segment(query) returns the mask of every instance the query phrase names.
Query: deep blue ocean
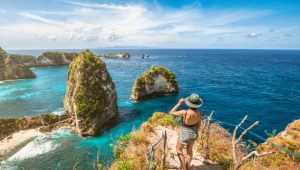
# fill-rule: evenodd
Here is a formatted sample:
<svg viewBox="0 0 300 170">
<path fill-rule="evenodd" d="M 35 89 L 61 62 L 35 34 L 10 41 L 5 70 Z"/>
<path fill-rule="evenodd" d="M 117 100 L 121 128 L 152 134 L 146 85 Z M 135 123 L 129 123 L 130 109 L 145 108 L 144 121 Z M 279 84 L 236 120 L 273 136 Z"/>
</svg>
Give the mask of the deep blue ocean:
<svg viewBox="0 0 300 170">
<path fill-rule="evenodd" d="M 94 138 L 80 138 L 76 135 L 65 130 L 60 130 L 52 135 L 44 135 L 35 139 L 19 151 L 3 164 L 2 168 L 44 169 L 44 167 L 51 169 L 71 169 L 78 162 L 78 169 L 91 169 L 96 156 L 97 148 L 101 145 L 101 161 L 108 162 L 113 159 L 110 144 L 121 135 L 125 135 L 133 129 L 137 128 L 156 111 L 168 112 L 177 102 L 179 98 L 187 97 L 191 92 L 198 93 L 202 98 L 204 103 L 201 109 L 205 116 L 213 110 L 215 114 L 213 118 L 234 124 L 238 123 L 247 114 L 250 120 L 245 123 L 245 127 L 257 120 L 261 123 L 251 131 L 262 136 L 266 137 L 265 129 L 269 132 L 276 128 L 278 132 L 283 130 L 287 124 L 300 117 L 300 51 L 294 50 L 232 50 L 210 49 L 130 49 L 126 50 L 106 49 L 103 50 L 92 50 L 95 54 L 125 51 L 131 54 L 131 59 L 103 59 L 112 78 L 116 85 L 118 99 L 119 113 L 118 120 L 103 134 Z M 53 112 L 59 113 L 63 112 L 63 100 L 66 88 L 66 78 L 69 66 L 56 66 L 54 67 L 45 67 L 31 68 L 38 78 L 32 79 L 0 82 L 0 118 L 8 118 L 32 116 Z M 152 99 L 141 102 L 132 102 L 129 97 L 134 80 L 152 65 L 162 65 L 174 71 L 180 87 L 179 95 L 171 95 Z M 37 56 L 45 50 L 8 51 L 9 53 L 30 54 Z M 150 58 L 141 59 L 140 54 L 150 54 Z M 249 135 L 245 138 L 261 142 L 253 136 Z M 63 51 L 73 51 L 78 52 L 82 50 L 59 50 Z M 231 126 L 223 126 L 231 131 Z"/>
</svg>

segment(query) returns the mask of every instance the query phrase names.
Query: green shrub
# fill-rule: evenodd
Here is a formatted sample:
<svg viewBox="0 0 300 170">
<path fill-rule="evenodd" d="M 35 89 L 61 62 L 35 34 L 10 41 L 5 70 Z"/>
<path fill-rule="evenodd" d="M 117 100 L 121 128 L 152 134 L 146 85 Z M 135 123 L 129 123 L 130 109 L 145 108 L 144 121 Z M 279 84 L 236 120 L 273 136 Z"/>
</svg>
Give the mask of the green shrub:
<svg viewBox="0 0 300 170">
<path fill-rule="evenodd" d="M 148 119 L 148 122 L 152 124 L 164 126 L 174 126 L 174 127 L 179 125 L 179 123 L 180 117 L 172 116 L 174 115 L 167 114 L 160 112 L 156 112 L 152 114 L 154 115 Z"/>
</svg>

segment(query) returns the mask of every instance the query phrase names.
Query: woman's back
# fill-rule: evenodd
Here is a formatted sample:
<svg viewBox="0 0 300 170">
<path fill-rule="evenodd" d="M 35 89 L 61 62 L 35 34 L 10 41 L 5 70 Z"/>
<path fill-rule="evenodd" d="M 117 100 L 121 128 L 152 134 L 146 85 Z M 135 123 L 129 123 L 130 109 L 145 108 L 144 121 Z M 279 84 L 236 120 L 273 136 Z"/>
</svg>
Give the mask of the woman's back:
<svg viewBox="0 0 300 170">
<path fill-rule="evenodd" d="M 201 115 L 202 115 L 200 111 L 196 110 L 192 110 L 190 109 L 186 111 L 186 115 L 184 117 L 184 123 L 187 125 L 194 125 L 198 123 L 201 119 Z"/>
</svg>

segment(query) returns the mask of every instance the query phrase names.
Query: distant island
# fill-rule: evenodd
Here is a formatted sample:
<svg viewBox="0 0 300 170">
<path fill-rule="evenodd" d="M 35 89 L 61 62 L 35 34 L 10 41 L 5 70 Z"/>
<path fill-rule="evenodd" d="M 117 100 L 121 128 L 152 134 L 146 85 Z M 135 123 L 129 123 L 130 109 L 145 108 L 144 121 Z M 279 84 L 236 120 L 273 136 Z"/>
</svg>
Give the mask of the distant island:
<svg viewBox="0 0 300 170">
<path fill-rule="evenodd" d="M 114 58 L 125 59 L 129 59 L 130 58 L 130 54 L 126 52 L 122 52 L 120 53 L 108 53 L 100 54 L 99 57 L 108 58 Z"/>
<path fill-rule="evenodd" d="M 71 61 L 78 56 L 78 53 L 58 52 L 45 52 L 43 53 L 39 56 L 37 58 L 31 55 L 10 54 L 5 51 L 0 47 L 0 80 L 11 80 L 16 79 L 35 78 L 36 76 L 30 69 L 31 67 L 48 66 L 53 66 L 66 65 L 70 64 Z"/>
</svg>

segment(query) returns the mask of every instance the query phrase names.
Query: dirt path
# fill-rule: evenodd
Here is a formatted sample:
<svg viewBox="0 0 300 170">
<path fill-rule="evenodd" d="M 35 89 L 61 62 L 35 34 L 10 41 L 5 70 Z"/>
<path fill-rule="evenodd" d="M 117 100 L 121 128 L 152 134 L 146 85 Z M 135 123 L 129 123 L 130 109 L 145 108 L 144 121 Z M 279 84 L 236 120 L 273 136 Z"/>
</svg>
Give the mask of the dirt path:
<svg viewBox="0 0 300 170">
<path fill-rule="evenodd" d="M 158 137 L 159 138 L 166 129 L 167 137 L 167 157 L 166 159 L 170 166 L 172 166 L 168 169 L 176 169 L 180 167 L 180 163 L 176 153 L 176 152 L 177 132 L 173 129 L 160 126 L 158 126 L 155 130 L 156 133 Z M 194 148 L 194 154 L 190 169 L 193 170 L 197 169 L 204 170 L 222 170 L 221 166 L 220 165 L 212 164 L 208 164 L 204 163 L 205 161 L 199 154 L 195 152 L 195 146 Z M 186 151 L 183 152 L 186 153 Z"/>
</svg>

